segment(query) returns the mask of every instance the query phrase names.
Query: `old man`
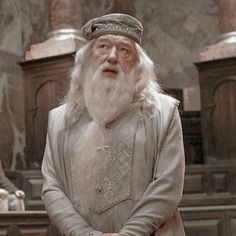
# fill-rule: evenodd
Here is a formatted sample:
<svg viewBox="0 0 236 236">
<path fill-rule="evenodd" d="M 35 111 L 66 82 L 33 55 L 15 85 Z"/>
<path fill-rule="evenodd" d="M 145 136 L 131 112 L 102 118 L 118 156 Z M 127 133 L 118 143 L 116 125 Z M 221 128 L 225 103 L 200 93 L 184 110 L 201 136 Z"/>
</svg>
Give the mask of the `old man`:
<svg viewBox="0 0 236 236">
<path fill-rule="evenodd" d="M 143 28 L 141 23 L 134 17 L 124 14 L 113 13 L 90 20 L 82 29 L 83 35 L 88 42 L 76 53 L 74 69 L 71 76 L 70 89 L 63 105 L 51 111 L 49 117 L 47 141 L 42 165 L 43 183 L 42 198 L 51 221 L 56 225 L 62 235 L 73 236 L 147 236 L 151 235 L 166 236 L 181 236 L 185 235 L 178 209 L 182 194 L 184 175 L 184 154 L 181 124 L 178 109 L 178 101 L 162 93 L 157 81 L 154 68 L 154 64 L 141 47 L 141 43 Z"/>
</svg>

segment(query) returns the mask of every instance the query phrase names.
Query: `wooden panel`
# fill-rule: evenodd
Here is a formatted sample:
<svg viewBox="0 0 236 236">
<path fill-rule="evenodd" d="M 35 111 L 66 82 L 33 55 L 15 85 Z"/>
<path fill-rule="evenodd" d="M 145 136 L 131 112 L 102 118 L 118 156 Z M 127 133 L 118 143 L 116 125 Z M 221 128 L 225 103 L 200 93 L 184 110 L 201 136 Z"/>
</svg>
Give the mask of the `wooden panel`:
<svg viewBox="0 0 236 236">
<path fill-rule="evenodd" d="M 61 95 L 63 89 L 63 85 L 57 81 L 55 80 L 50 79 L 50 80 L 43 81 L 40 85 L 39 83 L 36 91 L 34 99 L 35 101 L 35 107 L 33 117 L 33 122 L 32 120 L 33 126 L 31 127 L 32 135 L 33 145 L 32 147 L 34 152 L 37 156 L 36 157 L 37 160 L 41 160 L 44 151 L 46 140 L 46 136 L 48 116 L 48 111 L 56 107 L 58 104 L 63 95 Z"/>
<path fill-rule="evenodd" d="M 25 107 L 26 127 L 28 127 L 26 130 L 26 158 L 29 169 L 40 169 L 45 146 L 48 116 L 48 112 L 60 104 L 67 91 L 69 80 L 69 73 L 73 66 L 74 60 L 73 53 L 24 62 L 19 64 L 22 66 L 24 78 L 25 96 Z"/>
<path fill-rule="evenodd" d="M 203 145 L 205 162 L 209 163 L 230 162 L 235 161 L 236 155 L 236 144 L 235 140 L 236 126 L 236 56 L 231 58 L 227 58 L 211 61 L 196 63 L 199 71 L 201 94 L 202 118 Z"/>
<path fill-rule="evenodd" d="M 218 165 L 196 165 L 186 166 L 185 180 L 184 187 L 184 192 L 181 203 L 181 206 L 196 206 L 205 205 L 203 206 L 213 205 L 236 204 L 236 192 L 235 188 L 236 182 L 236 164 L 220 164 Z"/>
<path fill-rule="evenodd" d="M 236 79 L 228 80 L 227 76 L 226 78 L 221 79 L 224 80 L 219 82 L 214 89 L 213 94 L 213 101 L 214 107 L 210 115 L 212 135 L 210 145 L 215 148 L 213 153 L 215 157 L 219 160 L 226 158 L 231 161 L 235 160 L 236 148 L 235 136 L 236 134 Z"/>
<path fill-rule="evenodd" d="M 180 208 L 180 210 L 187 236 L 200 236 L 204 235 L 211 236 L 225 236 L 229 235 L 227 229 L 227 211 L 232 208 L 234 212 L 236 210 L 234 206 L 208 206 L 200 207 L 195 206 L 197 207 L 186 207 Z"/>
<path fill-rule="evenodd" d="M 185 152 L 185 160 L 187 165 L 194 164 L 203 164 L 203 156 L 202 141 L 201 120 L 201 116 L 200 112 L 195 112 L 185 111 L 181 114 L 181 118 L 183 131 L 184 146 Z"/>
<path fill-rule="evenodd" d="M 220 232 L 219 227 L 220 229 L 220 220 L 218 219 L 211 219 L 209 220 L 199 220 L 185 221 L 184 223 L 186 234 L 188 236 L 199 236 L 203 235 L 212 236 L 218 236 L 222 235 L 223 236 Z"/>
<path fill-rule="evenodd" d="M 203 182 L 203 175 L 202 173 L 196 174 L 190 174 L 186 173 L 185 177 L 184 188 L 184 194 L 202 193 L 204 193 L 205 192 Z"/>
<path fill-rule="evenodd" d="M 29 179 L 28 181 L 29 187 L 27 188 L 31 191 L 29 192 L 26 193 L 29 194 L 30 194 L 32 200 L 41 200 L 40 195 L 41 195 L 42 183 L 42 178 L 39 178 L 35 179 Z"/>
<path fill-rule="evenodd" d="M 228 235 L 233 236 L 235 236 L 236 234 L 236 205 L 234 209 L 232 209 L 232 208 L 228 210 L 227 215 L 228 223 L 227 228 L 229 229 L 228 231 Z"/>
<path fill-rule="evenodd" d="M 215 193 L 225 193 L 229 192 L 228 185 L 228 174 L 223 172 L 221 173 L 214 173 L 212 174 L 213 182 L 213 188 Z"/>
<path fill-rule="evenodd" d="M 230 225 L 230 236 L 235 236 L 236 234 L 236 217 L 234 218 L 230 218 L 230 223 L 229 221 Z"/>
<path fill-rule="evenodd" d="M 27 236 L 43 236 L 47 234 L 48 226 L 49 225 L 41 226 L 43 225 L 37 226 L 31 226 L 23 225 L 18 227 L 20 232 L 21 232 L 22 235 Z"/>
<path fill-rule="evenodd" d="M 22 189 L 25 191 L 26 195 L 25 201 L 26 209 L 29 210 L 42 210 L 45 208 L 41 199 L 42 181 L 42 176 L 41 171 L 37 170 L 34 171 L 22 171 L 21 173 L 21 177 Z"/>
</svg>

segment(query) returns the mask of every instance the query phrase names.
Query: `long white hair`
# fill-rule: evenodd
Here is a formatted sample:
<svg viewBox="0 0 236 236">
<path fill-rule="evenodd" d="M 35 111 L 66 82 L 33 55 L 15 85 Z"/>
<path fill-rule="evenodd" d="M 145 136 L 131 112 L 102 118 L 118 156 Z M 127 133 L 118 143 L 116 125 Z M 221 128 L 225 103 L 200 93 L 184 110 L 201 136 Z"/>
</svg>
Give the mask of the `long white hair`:
<svg viewBox="0 0 236 236">
<path fill-rule="evenodd" d="M 65 123 L 66 127 L 68 127 L 75 123 L 83 112 L 85 108 L 85 105 L 83 95 L 84 78 L 86 78 L 86 73 L 92 62 L 91 59 L 93 46 L 96 39 L 89 41 L 85 46 L 78 50 L 75 56 L 75 63 L 71 75 L 70 85 L 68 93 L 63 102 L 66 103 L 66 112 Z M 160 86 L 157 82 L 157 78 L 155 70 L 155 66 L 152 60 L 148 56 L 145 51 L 141 48 L 139 44 L 135 43 L 135 47 L 137 51 L 138 58 L 138 62 L 135 66 L 135 73 L 136 77 L 135 84 L 135 90 L 133 104 L 136 106 L 140 106 L 143 113 L 144 114 L 152 115 L 152 113 L 156 104 L 155 99 L 157 93 L 161 92 Z"/>
</svg>

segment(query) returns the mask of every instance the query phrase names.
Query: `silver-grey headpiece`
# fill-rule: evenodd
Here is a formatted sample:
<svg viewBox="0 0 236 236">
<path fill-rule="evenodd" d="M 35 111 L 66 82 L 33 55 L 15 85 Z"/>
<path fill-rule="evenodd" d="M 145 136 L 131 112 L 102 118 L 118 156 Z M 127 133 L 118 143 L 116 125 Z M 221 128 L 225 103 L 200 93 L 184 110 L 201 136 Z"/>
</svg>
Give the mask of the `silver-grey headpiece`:
<svg viewBox="0 0 236 236">
<path fill-rule="evenodd" d="M 126 14 L 116 13 L 112 13 L 114 14 L 110 14 L 95 18 L 88 21 L 82 28 L 82 33 L 84 38 L 89 41 L 95 38 L 97 38 L 103 35 L 110 34 L 120 35 L 128 37 L 132 39 L 138 43 L 141 44 L 143 29 L 141 22 L 134 17 Z"/>
</svg>

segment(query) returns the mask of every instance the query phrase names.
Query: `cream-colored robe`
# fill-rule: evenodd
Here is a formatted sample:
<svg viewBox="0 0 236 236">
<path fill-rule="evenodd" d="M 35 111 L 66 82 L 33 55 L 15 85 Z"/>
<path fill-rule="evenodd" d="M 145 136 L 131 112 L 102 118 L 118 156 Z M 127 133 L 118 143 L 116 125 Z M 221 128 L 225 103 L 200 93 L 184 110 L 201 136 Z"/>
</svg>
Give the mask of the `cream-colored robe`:
<svg viewBox="0 0 236 236">
<path fill-rule="evenodd" d="M 65 105 L 57 108 L 50 112 L 46 147 L 42 165 L 43 183 L 42 198 L 50 218 L 62 234 L 70 236 L 80 236 L 102 235 L 102 232 L 115 232 L 123 236 L 148 236 L 154 232 L 159 236 L 185 236 L 181 219 L 177 208 L 182 196 L 184 177 L 184 154 L 181 124 L 178 109 L 178 102 L 166 95 L 158 94 L 156 98 L 156 109 L 152 117 L 146 118 L 139 115 L 137 109 L 131 109 L 119 117 L 111 126 L 112 134 L 109 146 L 109 163 L 103 179 L 99 181 L 97 188 L 97 204 L 86 214 L 81 212 L 80 196 L 87 192 L 80 189 L 80 185 L 73 186 L 73 176 L 72 169 L 74 157 L 71 157 L 71 133 L 80 132 L 80 125 L 76 125 L 70 129 L 64 130 Z M 89 116 L 84 115 L 83 124 L 91 122 Z"/>
</svg>

